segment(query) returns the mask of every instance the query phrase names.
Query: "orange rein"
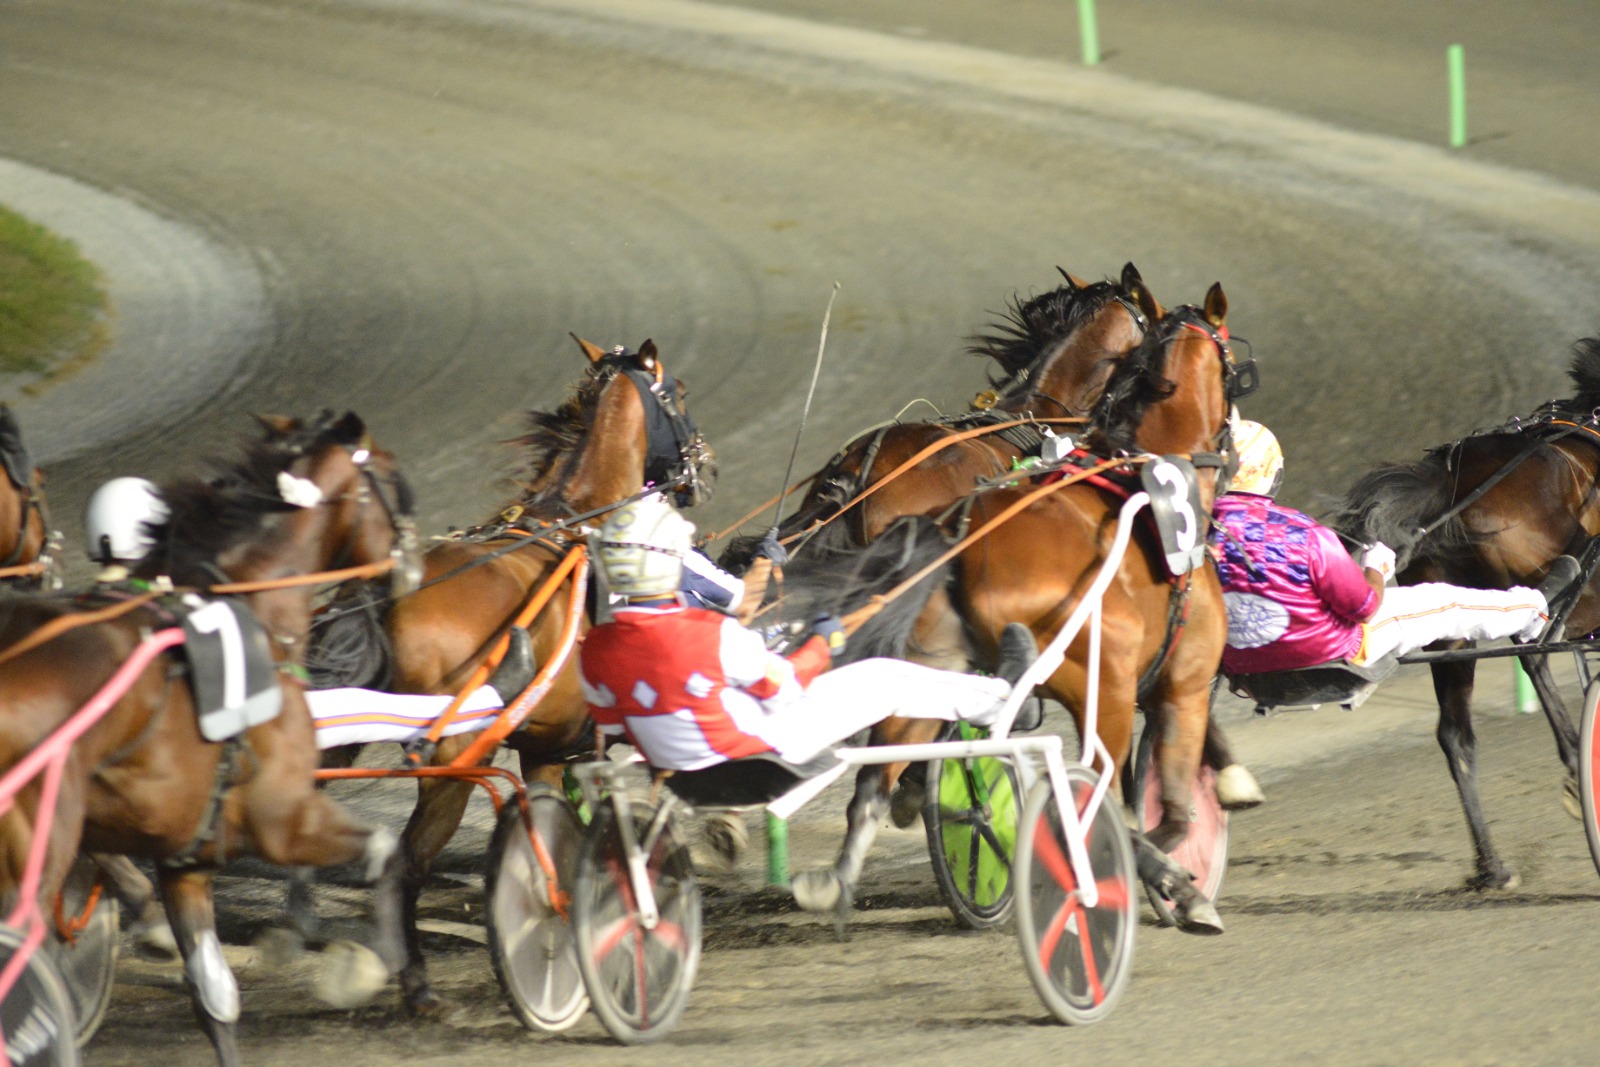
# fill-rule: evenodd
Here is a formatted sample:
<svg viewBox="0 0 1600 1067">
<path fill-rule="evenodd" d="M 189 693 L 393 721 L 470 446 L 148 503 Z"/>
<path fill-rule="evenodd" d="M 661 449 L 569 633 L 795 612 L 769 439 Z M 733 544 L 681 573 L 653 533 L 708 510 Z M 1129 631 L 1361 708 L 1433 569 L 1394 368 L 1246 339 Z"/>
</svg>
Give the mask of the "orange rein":
<svg viewBox="0 0 1600 1067">
<path fill-rule="evenodd" d="M 1038 486 L 950 547 L 936 559 L 886 593 L 876 595 L 867 604 L 845 616 L 842 621 L 848 632 L 852 633 L 892 601 L 1003 523 L 1038 500 L 1069 485 L 1076 484 L 1112 468 L 1142 461 L 1142 457 L 1122 457 L 1104 460 L 1092 467 L 1083 469 L 1061 479 Z"/>
<path fill-rule="evenodd" d="M 35 562 L 4 567 L 0 567 L 0 579 L 38 575 L 46 573 L 50 565 L 42 561 Z"/>
<path fill-rule="evenodd" d="M 830 517 L 800 532 L 783 539 L 784 544 L 791 543 L 799 537 L 833 521 L 892 481 L 943 449 L 966 440 L 991 434 L 1020 425 L 1037 424 L 1079 424 L 1085 421 L 1080 418 L 1025 418 L 982 426 L 951 434 L 928 446 L 892 470 Z M 714 542 L 721 539 L 814 479 L 820 471 L 760 505 L 728 527 L 708 537 L 707 542 Z"/>
<path fill-rule="evenodd" d="M 165 593 L 181 591 L 175 589 L 147 592 L 101 609 L 62 616 L 52 620 L 0 652 L 0 665 L 52 640 L 70 630 L 114 619 L 148 603 Z M 206 587 L 205 591 L 220 594 L 242 594 L 304 585 L 340 582 L 354 578 L 375 576 L 393 568 L 394 560 L 388 559 L 376 563 L 330 571 L 250 582 L 230 583 Z"/>
<path fill-rule="evenodd" d="M 488 655 L 475 668 L 451 702 L 433 722 L 423 740 L 435 746 L 442 738 L 444 731 L 457 716 L 468 697 L 484 684 L 503 658 L 509 646 L 510 629 L 527 627 L 542 611 L 559 587 L 587 555 L 586 545 L 579 543 L 571 548 L 541 586 L 535 591 L 506 632 L 500 638 Z M 534 687 L 549 674 L 547 662 L 529 686 Z M 501 721 L 508 717 L 503 710 L 501 716 L 485 733 L 493 733 Z M 514 724 L 495 739 L 494 745 L 515 728 Z M 458 758 L 455 765 L 466 766 L 472 765 Z M 575 591 L 582 596 L 581 583 L 575 583 Z"/>
</svg>

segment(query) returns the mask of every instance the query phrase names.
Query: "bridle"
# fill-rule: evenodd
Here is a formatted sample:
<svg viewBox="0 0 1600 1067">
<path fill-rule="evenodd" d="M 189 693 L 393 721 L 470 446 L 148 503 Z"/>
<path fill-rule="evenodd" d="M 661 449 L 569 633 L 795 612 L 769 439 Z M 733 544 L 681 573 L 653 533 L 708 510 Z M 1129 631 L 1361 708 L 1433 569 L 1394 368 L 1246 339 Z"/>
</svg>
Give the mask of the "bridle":
<svg viewBox="0 0 1600 1067">
<path fill-rule="evenodd" d="M 986 391 L 979 398 L 987 403 L 974 402 L 974 406 L 987 410 L 1011 401 L 1034 398 L 1049 401 L 1061 410 L 1063 416 L 1074 417 L 1080 414 L 1069 409 L 1065 402 L 1047 394 L 1031 389 L 1030 383 L 1048 362 L 1054 359 L 1071 339 L 1071 335 L 1044 351 L 1026 366 L 1013 373 L 1002 389 Z M 1140 332 L 1135 344 L 1141 343 L 1148 334 L 1150 327 L 1149 319 L 1135 301 L 1119 287 L 1115 287 L 1111 294 L 1111 300 L 1121 305 Z"/>
<path fill-rule="evenodd" d="M 709 498 L 713 485 L 704 472 L 711 464 L 711 451 L 696 423 L 684 405 L 683 385 L 667 372 L 658 356 L 648 370 L 640 365 L 635 356 L 620 346 L 601 360 L 602 374 L 609 370 L 608 378 L 618 372 L 625 374 L 638 390 L 644 408 L 646 447 L 644 482 L 647 488 L 671 491 L 678 507 L 691 507 Z"/>
</svg>

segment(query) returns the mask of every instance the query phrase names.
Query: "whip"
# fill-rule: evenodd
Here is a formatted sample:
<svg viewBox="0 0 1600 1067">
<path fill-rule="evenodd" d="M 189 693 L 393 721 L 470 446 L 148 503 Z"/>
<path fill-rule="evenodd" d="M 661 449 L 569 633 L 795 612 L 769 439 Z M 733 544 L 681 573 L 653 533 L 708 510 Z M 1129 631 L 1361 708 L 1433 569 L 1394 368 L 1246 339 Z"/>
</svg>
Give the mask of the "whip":
<svg viewBox="0 0 1600 1067">
<path fill-rule="evenodd" d="M 780 493 L 775 508 L 773 520 L 767 536 L 775 539 L 778 533 L 784 499 L 787 495 L 800 443 L 809 415 L 809 411 L 819 379 L 833 305 L 841 284 L 835 280 L 823 320 L 818 350 L 808 391 Z"/>
</svg>

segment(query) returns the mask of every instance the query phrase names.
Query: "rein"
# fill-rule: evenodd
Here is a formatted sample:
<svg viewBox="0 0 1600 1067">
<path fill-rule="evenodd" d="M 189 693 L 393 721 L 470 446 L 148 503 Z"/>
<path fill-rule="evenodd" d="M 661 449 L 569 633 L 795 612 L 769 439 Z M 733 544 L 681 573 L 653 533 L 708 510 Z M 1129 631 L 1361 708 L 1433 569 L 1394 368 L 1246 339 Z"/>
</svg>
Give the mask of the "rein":
<svg viewBox="0 0 1600 1067">
<path fill-rule="evenodd" d="M 1443 525 L 1453 519 L 1484 496 L 1495 486 L 1542 447 L 1553 443 L 1582 430 L 1595 431 L 1581 424 L 1552 420 L 1548 425 L 1561 425 L 1567 428 L 1547 437 L 1534 438 L 1520 453 L 1477 486 L 1473 491 L 1431 522 L 1417 529 L 1416 534 L 1419 539 L 1426 537 Z"/>
</svg>

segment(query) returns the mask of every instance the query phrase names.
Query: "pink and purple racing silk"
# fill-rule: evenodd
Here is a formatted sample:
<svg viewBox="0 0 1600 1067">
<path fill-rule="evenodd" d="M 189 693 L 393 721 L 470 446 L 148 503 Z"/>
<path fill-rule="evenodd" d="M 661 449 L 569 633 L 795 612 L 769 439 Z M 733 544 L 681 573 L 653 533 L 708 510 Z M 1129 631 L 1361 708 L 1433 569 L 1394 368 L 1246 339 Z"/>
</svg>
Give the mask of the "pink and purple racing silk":
<svg viewBox="0 0 1600 1067">
<path fill-rule="evenodd" d="M 1332 531 L 1298 511 L 1255 494 L 1231 493 L 1217 499 L 1211 541 L 1224 591 L 1230 629 L 1222 664 L 1229 674 L 1298 669 L 1358 655 L 1363 639 L 1361 624 L 1377 609 L 1376 597 L 1359 567 Z"/>
</svg>

